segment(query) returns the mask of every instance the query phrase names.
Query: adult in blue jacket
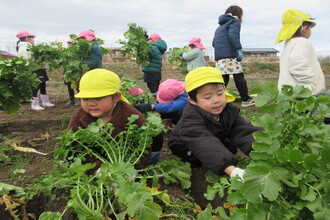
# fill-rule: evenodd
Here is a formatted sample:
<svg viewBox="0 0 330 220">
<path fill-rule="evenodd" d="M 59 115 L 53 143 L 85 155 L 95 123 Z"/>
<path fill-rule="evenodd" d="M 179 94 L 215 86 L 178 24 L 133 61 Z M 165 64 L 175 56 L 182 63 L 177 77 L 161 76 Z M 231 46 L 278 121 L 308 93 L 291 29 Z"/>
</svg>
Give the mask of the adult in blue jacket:
<svg viewBox="0 0 330 220">
<path fill-rule="evenodd" d="M 160 35 L 156 33 L 152 33 L 148 38 L 148 41 L 151 45 L 151 50 L 150 61 L 149 65 L 145 66 L 146 65 L 142 65 L 142 71 L 144 74 L 144 82 L 147 83 L 147 87 L 148 87 L 151 93 L 153 93 L 157 92 L 160 84 L 161 76 L 162 60 L 162 56 L 165 52 L 167 49 L 167 45 L 165 41 L 161 39 Z"/>
<path fill-rule="evenodd" d="M 233 75 L 234 81 L 241 98 L 242 102 L 241 106 L 244 107 L 250 106 L 254 104 L 248 93 L 247 83 L 245 79 L 240 61 L 241 61 L 243 57 L 242 46 L 240 40 L 240 33 L 243 11 L 239 6 L 234 5 L 229 7 L 225 12 L 225 14 L 221 15 L 218 20 L 219 27 L 216 29 L 212 44 L 215 50 L 215 66 L 221 73 L 224 79 L 225 86 L 227 86 L 229 81 L 230 75 Z"/>
</svg>

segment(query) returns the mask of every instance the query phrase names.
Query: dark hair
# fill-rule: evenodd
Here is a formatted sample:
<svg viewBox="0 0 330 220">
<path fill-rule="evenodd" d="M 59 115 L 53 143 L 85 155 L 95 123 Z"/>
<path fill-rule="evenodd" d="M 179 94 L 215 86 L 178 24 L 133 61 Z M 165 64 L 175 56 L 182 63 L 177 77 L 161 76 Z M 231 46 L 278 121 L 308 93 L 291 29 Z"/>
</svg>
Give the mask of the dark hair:
<svg viewBox="0 0 330 220">
<path fill-rule="evenodd" d="M 18 40 L 16 44 L 16 50 L 18 53 L 19 47 L 18 46 L 21 41 L 22 40 Z"/>
<path fill-rule="evenodd" d="M 304 21 L 294 34 L 292 37 L 298 37 L 302 36 L 302 30 L 303 26 L 308 26 L 312 27 L 314 25 L 310 22 L 306 21 Z"/>
<path fill-rule="evenodd" d="M 196 47 L 196 45 L 194 44 L 190 44 L 187 46 L 192 47 Z"/>
<path fill-rule="evenodd" d="M 205 84 L 195 89 L 190 91 L 189 93 L 188 91 L 188 95 L 193 101 L 197 102 L 197 98 L 196 97 L 199 90 L 203 87 L 207 85 L 211 85 L 215 86 L 219 84 L 223 85 L 223 83 L 208 83 L 206 84 Z"/>
<path fill-rule="evenodd" d="M 230 6 L 230 7 L 226 9 L 225 14 L 231 13 L 233 16 L 237 16 L 240 22 L 242 22 L 243 13 L 243 9 L 241 7 L 234 5 Z"/>
</svg>

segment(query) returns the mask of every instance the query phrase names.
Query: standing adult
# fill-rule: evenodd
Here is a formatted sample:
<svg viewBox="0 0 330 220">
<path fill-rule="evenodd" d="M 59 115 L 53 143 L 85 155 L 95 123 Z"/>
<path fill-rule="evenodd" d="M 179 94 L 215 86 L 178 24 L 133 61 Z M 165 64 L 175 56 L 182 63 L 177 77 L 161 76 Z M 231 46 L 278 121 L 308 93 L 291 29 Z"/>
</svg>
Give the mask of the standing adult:
<svg viewBox="0 0 330 220">
<path fill-rule="evenodd" d="M 241 106 L 244 107 L 255 105 L 248 93 L 248 89 L 246 80 L 245 80 L 243 71 L 240 60 L 241 61 L 243 57 L 242 46 L 240 40 L 240 33 L 241 25 L 243 14 L 243 10 L 239 6 L 233 5 L 226 9 L 225 14 L 221 15 L 218 19 L 218 23 L 220 26 L 216 29 L 212 44 L 215 50 L 215 67 L 221 72 L 224 79 L 225 86 L 229 85 L 228 84 L 230 75 L 233 75 L 236 87 L 240 95 L 242 101 Z"/>
<path fill-rule="evenodd" d="M 149 65 L 145 66 L 146 65 L 142 65 L 142 71 L 144 74 L 144 82 L 147 83 L 147 86 L 152 94 L 158 91 L 159 84 L 162 77 L 161 76 L 162 60 L 163 60 L 162 56 L 165 52 L 167 50 L 167 46 L 166 42 L 162 39 L 160 35 L 156 33 L 154 33 L 147 37 L 149 43 L 151 44 L 151 50 L 150 61 Z"/>
</svg>

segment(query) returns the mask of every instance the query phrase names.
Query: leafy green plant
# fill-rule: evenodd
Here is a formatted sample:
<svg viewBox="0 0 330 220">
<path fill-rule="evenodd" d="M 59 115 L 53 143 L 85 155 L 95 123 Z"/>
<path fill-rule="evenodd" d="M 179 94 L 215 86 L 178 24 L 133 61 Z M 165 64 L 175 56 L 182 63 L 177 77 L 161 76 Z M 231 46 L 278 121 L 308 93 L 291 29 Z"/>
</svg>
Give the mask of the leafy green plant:
<svg viewBox="0 0 330 220">
<path fill-rule="evenodd" d="M 77 214 L 80 219 L 90 218 L 97 219 L 103 219 L 109 216 L 113 216 L 117 219 L 125 219 L 125 216 L 129 216 L 139 219 L 158 219 L 162 212 L 162 208 L 158 203 L 154 202 L 154 197 L 166 204 L 171 202 L 167 193 L 146 187 L 148 178 L 153 181 L 153 185 L 157 184 L 160 177 L 163 177 L 165 183 L 181 182 L 182 187 L 187 188 L 191 185 L 189 180 L 191 173 L 189 164 L 186 164 L 179 161 L 163 161 L 154 166 L 140 170 L 136 170 L 134 165 L 138 164 L 140 160 L 152 142 L 152 137 L 164 130 L 160 117 L 155 114 L 148 114 L 147 121 L 142 127 L 138 127 L 134 122 L 139 116 L 133 114 L 128 120 L 127 129 L 116 136 L 112 138 L 111 134 L 114 128 L 111 124 L 104 125 L 103 121 L 99 120 L 91 124 L 85 129 L 81 129 L 76 132 L 71 131 L 66 131 L 63 137 L 61 138 L 62 146 L 56 149 L 54 154 L 55 158 L 62 160 L 67 159 L 73 162 L 61 173 L 65 173 L 58 182 L 52 175 L 46 177 L 47 181 L 42 184 L 49 193 L 55 188 L 54 182 L 58 186 L 66 186 L 70 191 L 70 198 L 67 205 L 67 208 Z M 82 164 L 86 157 L 91 155 L 103 162 L 97 175 L 86 175 L 85 172 L 95 166 L 92 164 Z M 62 216 L 64 213 L 48 213 L 44 215 Z M 51 182 L 53 187 L 47 186 L 47 182 Z"/>
<path fill-rule="evenodd" d="M 31 61 L 37 64 L 38 64 L 40 69 L 44 69 L 45 65 L 49 65 L 50 70 L 59 68 L 60 67 L 62 62 L 61 51 L 62 47 L 62 43 L 58 42 L 54 42 L 47 44 L 48 43 L 43 43 L 35 45 L 29 45 L 28 49 L 31 53 Z"/>
<path fill-rule="evenodd" d="M 2 165 L 4 165 L 15 164 L 17 157 L 14 153 L 14 147 L 10 144 L 11 142 L 6 137 L 4 141 L 5 142 L 0 143 L 0 161 Z"/>
<path fill-rule="evenodd" d="M 79 83 L 79 81 L 82 75 L 89 70 L 89 69 L 88 65 L 84 63 L 89 59 L 89 54 L 93 46 L 93 42 L 92 42 L 85 40 L 76 40 L 72 42 L 72 45 L 62 50 L 62 54 L 63 60 L 62 64 L 64 71 L 64 77 L 63 77 L 66 82 L 71 82 L 71 87 L 73 88 L 77 88 Z"/>
<path fill-rule="evenodd" d="M 0 110 L 2 110 L 9 114 L 16 113 L 19 108 L 21 102 L 29 102 L 32 97 L 32 90 L 37 87 L 40 83 L 40 81 L 35 74 L 31 73 L 38 68 L 33 64 L 29 63 L 23 58 L 17 57 L 11 60 L 0 59 Z"/>
<path fill-rule="evenodd" d="M 187 46 L 186 46 L 182 48 L 175 47 L 173 48 L 171 56 L 168 58 L 169 62 L 172 66 L 173 69 L 177 69 L 181 71 L 181 73 L 185 74 L 188 73 L 187 68 L 187 62 L 181 58 L 180 54 L 182 53 L 186 53 L 190 51 L 189 47 Z"/>
<path fill-rule="evenodd" d="M 39 65 L 39 68 L 45 68 L 45 64 L 49 64 L 50 70 L 52 70 L 63 67 L 64 71 L 64 80 L 72 83 L 72 87 L 76 88 L 82 75 L 90 69 L 85 63 L 90 59 L 89 55 L 92 48 L 95 44 L 102 45 L 105 41 L 99 38 L 95 38 L 95 41 L 91 42 L 86 40 L 76 40 L 72 42 L 71 46 L 66 48 L 62 48 L 62 44 L 57 42 L 52 42 L 48 44 L 44 43 L 36 45 L 31 45 L 28 50 L 31 51 L 31 61 Z M 103 54 L 109 53 L 110 51 L 100 46 L 100 48 Z M 70 38 L 75 40 L 77 36 L 71 33 Z"/>
<path fill-rule="evenodd" d="M 322 96 L 314 97 L 309 90 L 301 86 L 294 87 L 285 85 L 279 93 L 275 84 L 267 82 L 262 84 L 254 90 L 258 95 L 255 99 L 256 105 L 264 112 L 263 116 L 254 118 L 252 123 L 262 129 L 254 133 L 255 139 L 253 150 L 250 154 L 252 160 L 245 169 L 244 182 L 236 179 L 226 180 L 219 180 L 223 187 L 214 188 L 207 193 L 208 198 L 213 198 L 211 192 L 217 191 L 223 195 L 219 188 L 227 187 L 228 193 L 227 202 L 238 207 L 230 211 L 229 217 L 223 211 L 221 218 L 227 219 L 327 219 L 330 213 L 330 174 L 329 170 L 330 164 L 330 127 L 324 124 L 323 120 L 330 108 L 330 97 Z"/>
<path fill-rule="evenodd" d="M 55 150 L 55 158 L 64 160 L 65 158 L 72 159 L 78 153 L 81 158 L 85 158 L 87 155 L 91 155 L 97 158 L 104 163 L 113 163 L 119 161 L 129 162 L 136 165 L 147 149 L 148 146 L 151 146 L 152 141 L 152 137 L 158 135 L 162 130 L 161 119 L 155 115 L 148 117 L 148 123 L 146 123 L 140 128 L 133 122 L 140 116 L 136 115 L 133 115 L 128 119 L 127 130 L 118 134 L 115 138 L 110 135 L 114 129 L 113 124 L 104 124 L 102 120 L 98 120 L 97 122 L 91 124 L 85 129 L 80 129 L 75 132 L 71 130 L 65 132 L 64 136 L 61 138 L 62 142 L 62 147 Z"/>
<path fill-rule="evenodd" d="M 130 56 L 135 59 L 138 64 L 148 65 L 151 53 L 151 46 L 147 41 L 145 37 L 145 35 L 147 31 L 142 27 L 138 26 L 134 23 L 129 23 L 128 25 L 129 29 L 124 33 L 124 37 L 128 40 L 119 40 L 118 43 L 122 45 L 121 51 L 125 57 L 126 54 L 132 55 Z"/>
</svg>

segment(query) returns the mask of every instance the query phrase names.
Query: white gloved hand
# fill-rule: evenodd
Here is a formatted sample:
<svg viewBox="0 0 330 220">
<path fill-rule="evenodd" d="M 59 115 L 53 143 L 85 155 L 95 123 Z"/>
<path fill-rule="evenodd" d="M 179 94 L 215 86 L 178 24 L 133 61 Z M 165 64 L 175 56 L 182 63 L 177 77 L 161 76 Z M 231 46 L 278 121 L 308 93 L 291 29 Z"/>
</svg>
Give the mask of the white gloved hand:
<svg viewBox="0 0 330 220">
<path fill-rule="evenodd" d="M 241 169 L 236 167 L 237 168 L 234 168 L 230 175 L 230 177 L 236 177 L 237 176 L 243 180 L 243 175 L 245 174 L 245 170 Z"/>
</svg>

